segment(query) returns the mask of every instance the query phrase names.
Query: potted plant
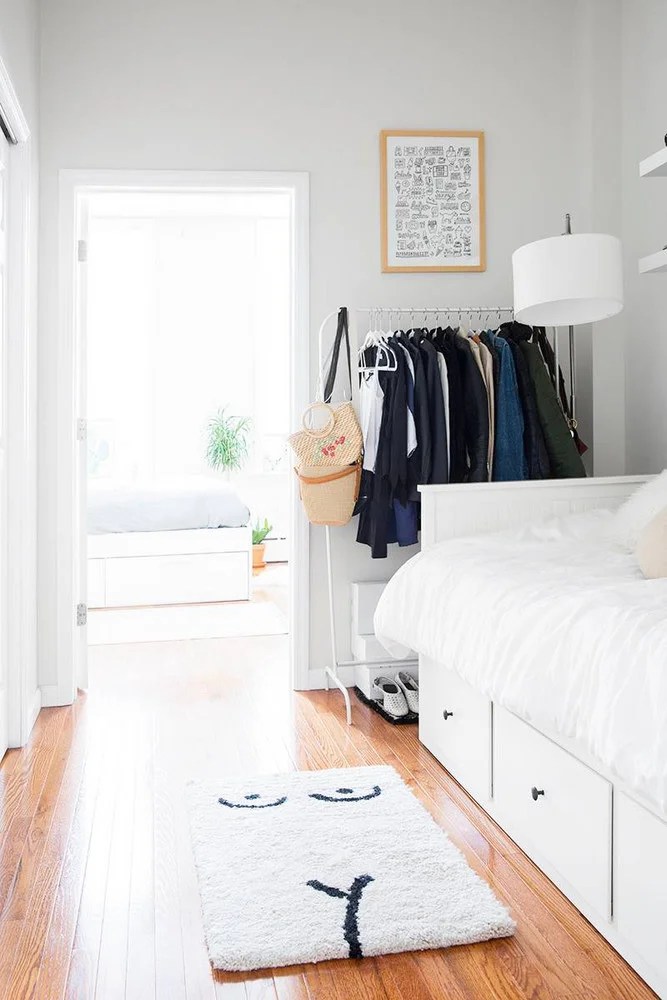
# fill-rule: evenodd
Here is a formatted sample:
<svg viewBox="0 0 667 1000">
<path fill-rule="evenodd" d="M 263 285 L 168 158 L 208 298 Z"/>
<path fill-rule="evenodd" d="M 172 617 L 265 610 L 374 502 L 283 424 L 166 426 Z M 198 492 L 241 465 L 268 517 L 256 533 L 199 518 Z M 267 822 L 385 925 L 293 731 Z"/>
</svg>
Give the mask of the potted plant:
<svg viewBox="0 0 667 1000">
<path fill-rule="evenodd" d="M 222 470 L 228 474 L 241 469 L 248 456 L 248 442 L 251 426 L 251 419 L 246 417 L 227 415 L 225 407 L 221 407 L 211 419 L 208 426 L 207 460 L 210 467 L 216 470 Z"/>
<path fill-rule="evenodd" d="M 252 540 L 253 568 L 257 573 L 267 566 L 264 558 L 265 550 L 265 540 L 272 529 L 272 526 L 265 517 L 263 526 L 258 519 L 252 530 Z"/>
</svg>

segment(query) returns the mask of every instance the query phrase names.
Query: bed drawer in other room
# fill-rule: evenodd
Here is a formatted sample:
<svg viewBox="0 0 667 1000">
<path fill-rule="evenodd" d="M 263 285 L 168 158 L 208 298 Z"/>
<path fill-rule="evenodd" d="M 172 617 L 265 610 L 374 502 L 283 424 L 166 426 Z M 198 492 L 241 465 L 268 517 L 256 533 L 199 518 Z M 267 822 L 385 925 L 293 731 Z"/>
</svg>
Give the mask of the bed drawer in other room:
<svg viewBox="0 0 667 1000">
<path fill-rule="evenodd" d="M 89 559 L 87 563 L 87 603 L 89 608 L 100 608 L 105 607 L 106 599 L 105 566 L 105 559 Z"/>
<path fill-rule="evenodd" d="M 420 709 L 419 732 L 420 739 L 454 777 L 481 803 L 486 802 L 491 795 L 491 701 L 469 685 L 455 672 L 428 658 L 421 656 L 420 661 Z"/>
<path fill-rule="evenodd" d="M 108 559 L 106 567 L 106 607 L 182 603 L 214 602 L 248 599 L 249 564 L 247 552 L 230 553 L 204 553 L 200 554 Z"/>
<path fill-rule="evenodd" d="M 555 743 L 504 709 L 494 706 L 494 812 L 505 829 L 548 874 L 559 875 L 601 916 L 609 919 L 611 912 L 611 857 L 612 787 L 609 782 Z"/>
<path fill-rule="evenodd" d="M 659 972 L 663 980 L 667 981 L 667 823 L 622 793 L 617 796 L 615 832 L 616 862 L 614 886 L 614 914 L 620 933 L 652 967 Z"/>
</svg>

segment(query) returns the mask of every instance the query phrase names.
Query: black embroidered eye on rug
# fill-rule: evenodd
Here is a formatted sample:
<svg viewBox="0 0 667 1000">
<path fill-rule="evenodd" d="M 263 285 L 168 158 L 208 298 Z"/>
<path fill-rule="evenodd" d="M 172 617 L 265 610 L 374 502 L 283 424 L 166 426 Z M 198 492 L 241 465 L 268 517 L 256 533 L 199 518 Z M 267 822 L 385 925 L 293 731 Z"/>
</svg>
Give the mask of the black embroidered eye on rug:
<svg viewBox="0 0 667 1000">
<path fill-rule="evenodd" d="M 241 971 L 339 958 L 352 958 L 482 941 L 513 934 L 512 918 L 390 766 L 304 772 L 193 783 L 190 787 L 191 825 L 209 956 L 214 969 Z"/>
</svg>

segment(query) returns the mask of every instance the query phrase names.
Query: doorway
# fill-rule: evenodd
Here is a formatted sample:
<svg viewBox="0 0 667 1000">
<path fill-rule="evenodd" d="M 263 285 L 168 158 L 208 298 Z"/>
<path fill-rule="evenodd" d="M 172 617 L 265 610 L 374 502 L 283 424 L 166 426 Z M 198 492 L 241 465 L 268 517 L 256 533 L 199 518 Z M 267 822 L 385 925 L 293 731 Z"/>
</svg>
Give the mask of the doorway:
<svg viewBox="0 0 667 1000">
<path fill-rule="evenodd" d="M 72 414 L 77 435 L 72 457 L 72 585 L 77 623 L 71 631 L 75 665 L 72 686 L 88 687 L 88 643 L 97 648 L 135 642 L 161 642 L 289 633 L 292 686 L 307 687 L 307 529 L 292 480 L 285 439 L 308 399 L 307 293 L 307 178 L 303 175 L 177 175 L 133 175 L 127 179 L 67 171 L 62 179 L 63 202 L 72 209 L 74 262 L 72 289 Z M 263 566 L 253 568 L 253 536 L 265 545 Z"/>
</svg>

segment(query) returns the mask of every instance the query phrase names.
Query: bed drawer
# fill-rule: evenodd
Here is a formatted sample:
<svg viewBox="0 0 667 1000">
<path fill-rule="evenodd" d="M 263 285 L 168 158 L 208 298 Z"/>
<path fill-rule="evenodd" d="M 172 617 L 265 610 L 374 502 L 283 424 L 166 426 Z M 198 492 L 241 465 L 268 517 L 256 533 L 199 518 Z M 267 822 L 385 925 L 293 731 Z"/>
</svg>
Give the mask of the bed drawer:
<svg viewBox="0 0 667 1000">
<path fill-rule="evenodd" d="M 249 595 L 249 562 L 247 552 L 200 554 L 118 558 L 106 560 L 106 607 L 113 607 L 230 601 L 247 599 Z"/>
<path fill-rule="evenodd" d="M 614 886 L 614 912 L 619 931 L 633 946 L 640 955 L 667 980 L 667 824 L 621 792 L 616 803 L 615 841 L 617 854 Z"/>
<path fill-rule="evenodd" d="M 87 563 L 87 603 L 89 608 L 101 608 L 105 606 L 106 598 L 105 569 L 105 559 L 89 559 Z"/>
<path fill-rule="evenodd" d="M 420 656 L 420 712 L 419 733 L 420 739 L 454 777 L 481 803 L 489 798 L 491 790 L 491 702 L 465 682 L 458 674 L 427 658 Z"/>
<path fill-rule="evenodd" d="M 609 782 L 566 751 L 509 712 L 497 706 L 494 711 L 494 811 L 504 828 L 548 874 L 561 877 L 601 916 L 609 918 L 611 914 L 611 851 L 612 787 Z"/>
</svg>

